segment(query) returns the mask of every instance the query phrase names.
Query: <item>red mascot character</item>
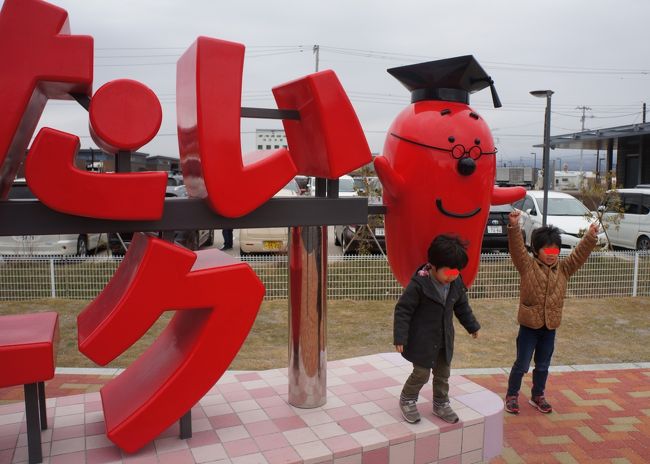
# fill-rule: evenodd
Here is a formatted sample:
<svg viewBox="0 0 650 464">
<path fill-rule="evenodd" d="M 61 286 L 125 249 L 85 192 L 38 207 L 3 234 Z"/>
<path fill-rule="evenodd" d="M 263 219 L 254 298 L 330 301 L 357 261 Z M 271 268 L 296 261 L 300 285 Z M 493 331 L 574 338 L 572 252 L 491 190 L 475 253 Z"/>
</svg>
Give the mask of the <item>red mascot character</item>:
<svg viewBox="0 0 650 464">
<path fill-rule="evenodd" d="M 400 113 L 390 127 L 385 143 L 383 156 L 375 158 L 375 167 L 384 189 L 383 197 L 386 208 L 385 222 L 388 258 L 393 273 L 402 286 L 406 285 L 418 266 L 426 262 L 428 245 L 438 234 L 454 234 L 468 242 L 469 263 L 461 273 L 466 286 L 470 287 L 477 273 L 483 233 L 485 229 L 490 206 L 510 203 L 524 196 L 525 191 L 522 187 L 502 188 L 495 186 L 496 150 L 491 133 L 485 121 L 469 105 L 469 94 L 490 86 L 495 107 L 501 106 L 491 80 L 472 55 L 388 69 L 389 73 L 395 77 L 411 92 L 412 104 Z"/>
</svg>

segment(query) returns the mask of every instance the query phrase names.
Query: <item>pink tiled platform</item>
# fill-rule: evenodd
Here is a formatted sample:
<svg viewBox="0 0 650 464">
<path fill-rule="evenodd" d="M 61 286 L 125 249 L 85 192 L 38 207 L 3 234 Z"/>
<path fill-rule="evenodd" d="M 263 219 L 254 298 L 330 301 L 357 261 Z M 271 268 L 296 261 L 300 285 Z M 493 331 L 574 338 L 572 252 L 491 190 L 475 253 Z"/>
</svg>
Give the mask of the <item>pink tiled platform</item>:
<svg viewBox="0 0 650 464">
<path fill-rule="evenodd" d="M 106 438 L 99 393 L 47 399 L 50 429 L 43 433 L 44 462 L 65 464 L 122 462 L 135 464 L 162 463 L 178 464 L 189 463 L 312 463 L 329 462 L 347 464 L 471 463 L 483 461 L 500 454 L 503 440 L 503 403 L 497 395 L 457 375 L 449 379 L 452 405 L 462 420 L 453 426 L 434 417 L 431 412 L 431 385 L 423 389 L 419 403 L 422 420 L 417 424 L 407 424 L 401 418 L 397 399 L 403 383 L 412 369 L 396 352 L 328 362 L 328 400 L 325 406 L 313 409 L 297 409 L 287 404 L 287 368 L 253 372 L 227 372 L 192 411 L 193 439 L 179 440 L 177 423 L 137 454 L 124 454 Z M 0 406 L 0 464 L 27 462 L 27 453 L 23 402 Z"/>
</svg>

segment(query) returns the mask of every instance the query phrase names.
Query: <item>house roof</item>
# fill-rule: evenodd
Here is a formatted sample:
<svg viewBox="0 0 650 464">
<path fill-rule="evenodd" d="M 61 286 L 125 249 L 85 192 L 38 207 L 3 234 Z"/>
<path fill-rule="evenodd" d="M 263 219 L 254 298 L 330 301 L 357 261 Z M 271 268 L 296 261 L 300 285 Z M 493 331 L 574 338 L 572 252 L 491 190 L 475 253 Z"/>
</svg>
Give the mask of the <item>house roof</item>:
<svg viewBox="0 0 650 464">
<path fill-rule="evenodd" d="M 612 141 L 614 150 L 618 149 L 618 139 L 628 137 L 634 137 L 650 134 L 650 123 L 641 123 L 602 129 L 588 130 L 580 132 L 551 136 L 550 141 L 551 148 L 606 150 L 609 142 Z M 543 144 L 539 144 L 534 147 L 543 147 Z"/>
</svg>

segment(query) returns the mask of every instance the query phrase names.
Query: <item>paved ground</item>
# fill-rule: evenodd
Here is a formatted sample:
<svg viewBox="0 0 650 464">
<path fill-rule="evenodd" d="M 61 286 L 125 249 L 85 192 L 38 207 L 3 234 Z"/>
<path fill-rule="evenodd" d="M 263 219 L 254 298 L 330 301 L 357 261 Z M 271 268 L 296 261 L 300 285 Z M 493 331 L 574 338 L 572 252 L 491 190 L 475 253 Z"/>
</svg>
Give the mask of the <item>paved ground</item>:
<svg viewBox="0 0 650 464">
<path fill-rule="evenodd" d="M 528 395 L 520 401 L 520 414 L 516 416 L 505 414 L 505 442 L 502 457 L 495 459 L 491 463 L 617 463 L 650 463 L 650 369 L 568 372 L 554 372 L 549 377 L 547 398 L 556 410 L 551 414 L 543 415 L 527 404 Z M 493 375 L 466 376 L 471 380 L 495 392 L 506 392 L 507 376 L 503 374 Z M 522 392 L 528 394 L 530 390 L 530 374 Z"/>
<path fill-rule="evenodd" d="M 517 416 L 505 415 L 505 441 L 502 456 L 491 461 L 495 464 L 508 463 L 617 463 L 650 463 L 650 368 L 639 369 L 554 372 L 550 375 L 547 397 L 556 410 L 551 414 L 543 415 L 525 403 L 528 397 L 522 398 L 521 413 Z M 48 397 L 69 395 L 98 391 L 111 375 L 58 374 L 46 387 Z M 471 380 L 497 393 L 505 391 L 507 376 L 503 373 L 482 375 L 464 375 Z M 0 404 L 22 400 L 22 387 L 0 389 Z M 527 393 L 530 387 L 530 375 L 527 375 L 522 392 Z"/>
</svg>

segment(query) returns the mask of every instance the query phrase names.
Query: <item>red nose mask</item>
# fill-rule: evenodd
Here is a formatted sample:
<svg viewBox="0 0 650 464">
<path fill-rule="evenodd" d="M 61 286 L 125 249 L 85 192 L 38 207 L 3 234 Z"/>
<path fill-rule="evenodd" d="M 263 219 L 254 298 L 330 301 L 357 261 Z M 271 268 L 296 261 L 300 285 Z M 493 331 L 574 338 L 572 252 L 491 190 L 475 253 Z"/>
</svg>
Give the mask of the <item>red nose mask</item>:
<svg viewBox="0 0 650 464">
<path fill-rule="evenodd" d="M 550 247 L 546 248 L 543 248 L 544 253 L 547 255 L 551 255 L 555 256 L 559 255 L 560 251 L 560 249 L 556 247 Z"/>
<path fill-rule="evenodd" d="M 526 194 L 522 187 L 501 188 L 494 185 L 496 168 L 495 147 L 489 128 L 483 119 L 464 103 L 433 100 L 425 100 L 411 104 L 399 114 L 389 129 L 382 156 L 376 158 L 375 167 L 384 189 L 383 200 L 386 207 L 385 223 L 388 258 L 392 272 L 404 287 L 420 264 L 427 261 L 427 250 L 432 240 L 440 234 L 453 234 L 468 242 L 468 263 L 461 273 L 465 285 L 469 287 L 477 274 L 483 233 L 485 229 L 490 205 L 512 203 Z"/>
</svg>

